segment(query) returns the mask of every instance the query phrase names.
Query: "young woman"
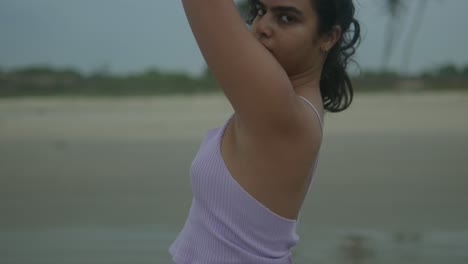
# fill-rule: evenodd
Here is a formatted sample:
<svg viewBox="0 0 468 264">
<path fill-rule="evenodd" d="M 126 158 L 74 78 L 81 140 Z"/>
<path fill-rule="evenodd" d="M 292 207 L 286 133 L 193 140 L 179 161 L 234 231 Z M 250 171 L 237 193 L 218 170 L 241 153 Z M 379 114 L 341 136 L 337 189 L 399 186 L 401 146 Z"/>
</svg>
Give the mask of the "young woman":
<svg viewBox="0 0 468 264">
<path fill-rule="evenodd" d="M 352 85 L 346 71 L 348 59 L 353 55 L 359 40 L 359 25 L 354 16 L 355 9 L 352 0 L 250 0 L 251 16 L 247 21 L 251 27 L 246 26 L 233 0 L 181 0 L 191 28 L 206 61 L 235 111 L 223 126 L 209 130 L 191 166 L 191 179 L 193 198 L 189 214 L 183 229 L 169 249 L 175 263 L 179 264 L 198 263 L 250 263 L 261 264 L 292 263 L 291 248 L 296 245 L 299 239 L 295 231 L 299 220 L 300 210 L 313 178 L 322 140 L 322 123 L 324 111 L 337 112 L 344 110 L 350 105 L 353 97 Z"/>
</svg>

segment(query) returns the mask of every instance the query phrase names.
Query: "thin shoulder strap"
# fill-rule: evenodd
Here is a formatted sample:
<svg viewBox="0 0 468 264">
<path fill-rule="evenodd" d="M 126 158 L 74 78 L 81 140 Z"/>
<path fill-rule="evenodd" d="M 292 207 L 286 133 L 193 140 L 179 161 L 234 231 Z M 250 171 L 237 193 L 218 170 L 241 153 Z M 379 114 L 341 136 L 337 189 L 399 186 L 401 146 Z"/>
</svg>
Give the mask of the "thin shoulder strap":
<svg viewBox="0 0 468 264">
<path fill-rule="evenodd" d="M 299 95 L 299 97 L 303 99 L 306 103 L 310 105 L 311 107 L 315 112 L 316 113 L 320 123 L 321 130 L 323 130 L 323 125 L 320 115 L 318 111 L 307 99 L 302 96 Z"/>
</svg>

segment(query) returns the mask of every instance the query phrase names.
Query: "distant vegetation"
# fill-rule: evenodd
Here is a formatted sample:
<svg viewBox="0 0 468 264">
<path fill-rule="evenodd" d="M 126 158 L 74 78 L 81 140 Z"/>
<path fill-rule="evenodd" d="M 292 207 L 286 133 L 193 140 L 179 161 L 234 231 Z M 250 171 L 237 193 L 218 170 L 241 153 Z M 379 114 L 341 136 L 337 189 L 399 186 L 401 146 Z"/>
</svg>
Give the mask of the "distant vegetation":
<svg viewBox="0 0 468 264">
<path fill-rule="evenodd" d="M 463 90 L 468 91 L 468 65 L 462 67 L 458 67 L 453 64 L 446 64 L 429 71 L 426 71 L 418 75 L 403 75 L 395 72 L 387 71 L 363 71 L 360 75 L 353 78 L 356 91 L 392 91 L 409 91 L 432 90 L 442 91 L 453 90 Z"/>
<path fill-rule="evenodd" d="M 97 72 L 86 76 L 75 70 L 69 69 L 55 69 L 45 66 L 33 66 L 9 71 L 0 70 L 0 97 L 75 95 L 84 96 L 114 96 L 147 95 L 186 94 L 220 92 L 219 86 L 215 79 L 208 69 L 200 76 L 194 77 L 182 72 L 165 72 L 155 69 L 150 69 L 141 73 L 126 75 L 114 75 L 102 72 Z M 352 77 L 356 92 L 366 91 L 371 92 L 375 91 L 404 90 L 448 90 L 459 89 L 468 90 L 468 65 L 462 68 L 449 64 L 416 76 L 405 76 L 392 72 L 362 71 L 360 75 Z"/>
<path fill-rule="evenodd" d="M 180 94 L 189 94 L 207 92 L 212 92 L 218 90 L 218 86 L 212 75 L 207 70 L 202 76 L 194 78 L 185 73 L 177 72 L 163 72 L 156 69 L 150 69 L 141 73 L 125 75 L 113 75 L 108 73 L 98 72 L 86 76 L 75 70 L 69 69 L 61 70 L 52 68 L 45 66 L 33 66 L 25 68 L 19 69 L 7 72 L 0 70 L 0 97 L 17 96 L 38 96 L 61 95 L 108 96 L 149 95 Z"/>
</svg>

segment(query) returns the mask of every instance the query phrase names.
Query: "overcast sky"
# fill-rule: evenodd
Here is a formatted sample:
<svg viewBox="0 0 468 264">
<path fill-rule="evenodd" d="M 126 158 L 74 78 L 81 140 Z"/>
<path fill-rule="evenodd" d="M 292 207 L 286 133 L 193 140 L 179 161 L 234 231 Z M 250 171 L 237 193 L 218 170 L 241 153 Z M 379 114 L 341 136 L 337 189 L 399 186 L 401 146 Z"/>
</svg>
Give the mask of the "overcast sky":
<svg viewBox="0 0 468 264">
<path fill-rule="evenodd" d="M 203 70 L 205 64 L 191 32 L 179 0 L 0 0 L 0 68 L 7 69 L 35 64 L 47 64 L 57 67 L 72 67 L 85 73 L 104 67 L 114 73 L 125 73 L 142 71 L 151 67 L 169 71 L 176 70 L 197 74 Z M 468 9 L 468 0 L 430 0 L 428 5 L 420 32 L 416 36 L 416 44 L 411 59 L 410 71 L 414 72 L 435 67 L 442 63 L 468 64 L 468 21 L 465 16 Z M 358 0 L 357 17 L 362 24 L 363 39 L 356 58 L 362 69 L 377 68 L 381 66 L 384 39 L 385 25 L 387 18 L 380 0 Z M 389 63 L 393 69 L 400 69 L 402 64 L 402 42 L 400 41 Z M 407 0 L 410 20 L 413 16 L 416 0 Z M 407 36 L 406 31 L 402 31 L 402 40 Z"/>
</svg>

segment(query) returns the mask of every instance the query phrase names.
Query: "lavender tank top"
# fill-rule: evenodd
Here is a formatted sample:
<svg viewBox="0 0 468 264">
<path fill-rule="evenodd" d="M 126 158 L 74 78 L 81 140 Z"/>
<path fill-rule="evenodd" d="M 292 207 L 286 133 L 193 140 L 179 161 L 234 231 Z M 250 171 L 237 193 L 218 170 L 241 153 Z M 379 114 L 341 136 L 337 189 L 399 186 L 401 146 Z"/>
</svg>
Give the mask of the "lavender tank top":
<svg viewBox="0 0 468 264">
<path fill-rule="evenodd" d="M 211 264 L 232 263 L 285 264 L 293 263 L 291 252 L 291 248 L 295 246 L 299 239 L 296 230 L 300 215 L 297 220 L 288 219 L 276 214 L 258 201 L 242 188 L 230 174 L 221 156 L 220 143 L 226 127 L 233 115 L 222 126 L 211 129 L 207 132 L 191 165 L 190 176 L 193 198 L 189 213 L 183 228 L 169 249 L 173 261 L 178 264 Z M 319 156 L 318 152 L 314 165 L 311 169 L 308 189 L 309 191 Z M 321 128 L 323 130 L 319 113 L 309 101 L 300 96 L 309 104 L 316 113 L 319 119 Z"/>
</svg>

